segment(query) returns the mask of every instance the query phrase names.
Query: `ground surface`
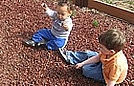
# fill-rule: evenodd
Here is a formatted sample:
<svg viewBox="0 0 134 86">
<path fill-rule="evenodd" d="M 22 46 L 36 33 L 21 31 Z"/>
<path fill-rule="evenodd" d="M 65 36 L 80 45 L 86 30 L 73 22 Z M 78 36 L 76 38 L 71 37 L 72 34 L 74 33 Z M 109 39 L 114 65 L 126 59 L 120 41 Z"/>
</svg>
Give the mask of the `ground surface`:
<svg viewBox="0 0 134 86">
<path fill-rule="evenodd" d="M 46 27 L 51 27 L 51 19 L 46 16 L 41 6 L 39 5 L 44 1 L 42 0 L 1 0 L 0 3 L 0 85 L 3 86 L 103 86 L 103 84 L 94 80 L 83 77 L 80 70 L 76 70 L 72 65 L 68 65 L 62 60 L 60 55 L 58 51 L 49 51 L 44 48 L 37 48 L 27 47 L 22 44 L 23 40 L 32 36 L 32 34 L 41 28 Z M 120 28 L 126 36 L 127 40 L 127 42 L 125 46 L 124 52 L 127 57 L 129 66 L 128 74 L 127 77 L 124 82 L 119 85 L 122 86 L 133 86 L 134 74 L 134 26 L 122 20 L 119 20 L 110 16 L 103 14 L 98 14 L 91 11 L 86 12 L 80 9 L 81 8 L 75 8 L 77 9 L 77 13 L 76 14 L 73 18 L 74 26 L 69 39 L 66 49 L 76 51 L 89 49 L 92 50 L 98 50 L 98 43 L 97 39 L 98 35 L 102 33 L 104 31 L 110 28 Z M 51 1 L 46 2 L 50 8 L 55 8 L 53 1 L 49 0 Z M 98 22 L 98 26 L 96 26 L 92 24 L 95 20 Z"/>
</svg>

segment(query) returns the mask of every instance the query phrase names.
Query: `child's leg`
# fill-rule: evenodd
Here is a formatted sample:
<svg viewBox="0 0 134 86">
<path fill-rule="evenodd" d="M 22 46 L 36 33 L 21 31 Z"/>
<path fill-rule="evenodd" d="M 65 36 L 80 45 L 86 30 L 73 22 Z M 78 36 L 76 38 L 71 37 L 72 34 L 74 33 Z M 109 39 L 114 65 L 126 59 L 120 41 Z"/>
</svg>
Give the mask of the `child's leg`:
<svg viewBox="0 0 134 86">
<path fill-rule="evenodd" d="M 97 52 L 92 51 L 84 52 L 86 51 L 76 52 L 70 51 L 66 51 L 66 56 L 69 62 L 69 63 L 74 64 L 76 64 L 83 61 L 92 56 L 98 55 L 97 54 Z"/>
<path fill-rule="evenodd" d="M 84 66 L 82 67 L 83 73 L 84 76 L 95 79 L 96 80 L 98 80 L 104 82 L 104 79 L 102 71 L 102 63 L 100 62 L 97 63 L 84 65 Z"/>
<path fill-rule="evenodd" d="M 62 54 L 65 54 L 64 58 L 66 58 L 66 61 L 72 64 L 76 64 L 85 60 L 93 56 L 98 55 L 98 53 L 93 51 L 84 51 L 78 52 L 68 51 L 64 51 L 66 52 Z M 102 63 L 100 62 L 97 63 L 84 65 L 82 68 L 83 72 L 83 75 L 87 77 L 94 78 L 96 80 L 98 80 L 104 82 L 104 80 L 102 70 Z"/>
<path fill-rule="evenodd" d="M 66 39 L 56 38 L 53 40 L 49 40 L 46 45 L 49 50 L 58 50 L 58 49 L 63 47 L 66 41 Z"/>
<path fill-rule="evenodd" d="M 49 40 L 54 38 L 54 37 L 49 29 L 43 28 L 45 29 L 41 29 L 37 31 L 37 32 L 33 34 L 32 39 L 34 41 L 38 43 L 39 42 L 44 38 L 45 39 Z"/>
</svg>

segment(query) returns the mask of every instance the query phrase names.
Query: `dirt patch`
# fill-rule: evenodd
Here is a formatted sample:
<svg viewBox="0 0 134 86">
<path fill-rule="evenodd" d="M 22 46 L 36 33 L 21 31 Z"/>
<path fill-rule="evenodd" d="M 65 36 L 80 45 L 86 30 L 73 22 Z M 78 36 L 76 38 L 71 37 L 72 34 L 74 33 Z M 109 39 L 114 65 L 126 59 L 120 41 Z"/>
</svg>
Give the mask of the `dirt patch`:
<svg viewBox="0 0 134 86">
<path fill-rule="evenodd" d="M 0 85 L 6 86 L 10 85 L 11 86 L 20 86 L 18 85 L 31 86 L 102 86 L 105 84 L 83 77 L 80 70 L 76 70 L 72 65 L 68 65 L 62 60 L 60 55 L 58 51 L 49 51 L 44 48 L 37 48 L 27 47 L 22 44 L 22 41 L 27 38 L 31 37 L 32 34 L 41 28 L 46 27 L 51 27 L 51 19 L 47 17 L 48 16 L 44 14 L 43 8 L 39 5 L 45 0 L 1 0 L 0 3 L 0 38 Z M 119 85 L 122 86 L 130 86 L 134 85 L 132 83 L 134 79 L 134 57 L 134 43 L 134 33 L 134 26 L 125 21 L 106 15 L 97 13 L 95 13 L 92 11 L 84 11 L 76 6 L 77 14 L 77 15 L 73 17 L 74 26 L 70 36 L 69 39 L 66 49 L 71 50 L 78 50 L 76 51 L 88 49 L 93 50 L 98 50 L 98 44 L 97 37 L 104 31 L 110 28 L 120 28 L 126 36 L 127 40 L 126 46 L 125 47 L 123 51 L 127 57 L 129 66 L 128 74 L 127 77 L 124 82 Z M 53 0 L 52 0 L 45 2 L 49 5 L 48 6 L 54 9 L 54 5 Z M 98 23 L 97 27 L 92 24 L 95 19 Z"/>
</svg>

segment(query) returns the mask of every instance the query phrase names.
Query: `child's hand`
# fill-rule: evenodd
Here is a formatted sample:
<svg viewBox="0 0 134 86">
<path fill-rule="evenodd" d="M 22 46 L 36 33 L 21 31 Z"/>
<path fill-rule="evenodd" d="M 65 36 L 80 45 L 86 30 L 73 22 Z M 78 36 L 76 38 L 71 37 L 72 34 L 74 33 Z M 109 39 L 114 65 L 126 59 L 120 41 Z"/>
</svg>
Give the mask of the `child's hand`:
<svg viewBox="0 0 134 86">
<path fill-rule="evenodd" d="M 63 22 L 62 26 L 67 32 L 68 28 L 68 27 L 66 23 L 64 22 Z"/>
<path fill-rule="evenodd" d="M 48 8 L 48 6 L 44 3 L 42 3 L 41 5 L 46 11 Z"/>
<path fill-rule="evenodd" d="M 44 3 L 42 3 L 41 6 L 46 8 L 48 6 Z"/>
<path fill-rule="evenodd" d="M 78 69 L 82 67 L 84 65 L 81 63 L 77 63 L 75 67 L 77 68 L 75 69 Z"/>
</svg>

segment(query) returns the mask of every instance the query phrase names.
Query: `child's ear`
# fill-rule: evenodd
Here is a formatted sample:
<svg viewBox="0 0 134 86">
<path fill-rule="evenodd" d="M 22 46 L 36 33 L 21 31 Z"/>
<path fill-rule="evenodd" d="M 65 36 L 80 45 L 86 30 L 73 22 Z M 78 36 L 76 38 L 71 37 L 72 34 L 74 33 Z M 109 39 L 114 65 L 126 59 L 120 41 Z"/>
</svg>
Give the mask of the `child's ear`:
<svg viewBox="0 0 134 86">
<path fill-rule="evenodd" d="M 68 8 L 67 9 L 68 13 L 71 14 L 72 14 L 72 10 Z"/>
<path fill-rule="evenodd" d="M 68 12 L 71 16 L 72 14 L 72 10 L 68 10 Z"/>
<path fill-rule="evenodd" d="M 114 50 L 110 50 L 110 52 L 112 55 L 116 53 L 116 51 Z"/>
<path fill-rule="evenodd" d="M 70 14 L 72 14 L 72 12 L 74 11 L 70 10 Z"/>
</svg>

